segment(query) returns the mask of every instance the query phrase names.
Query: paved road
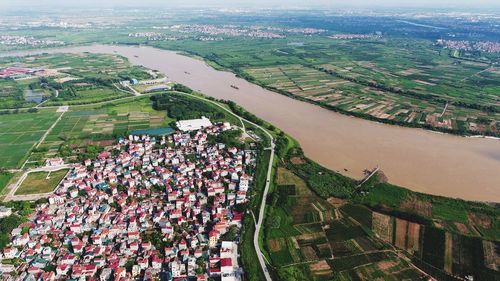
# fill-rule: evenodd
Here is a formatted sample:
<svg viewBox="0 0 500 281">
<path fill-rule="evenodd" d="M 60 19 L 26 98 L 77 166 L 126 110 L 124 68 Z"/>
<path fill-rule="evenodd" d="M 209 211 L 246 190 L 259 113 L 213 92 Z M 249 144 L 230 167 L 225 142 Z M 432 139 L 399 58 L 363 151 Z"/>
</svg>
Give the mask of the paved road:
<svg viewBox="0 0 500 281">
<path fill-rule="evenodd" d="M 266 204 L 266 200 L 269 189 L 272 173 L 273 164 L 274 158 L 274 152 L 275 147 L 274 142 L 274 138 L 265 130 L 262 127 L 258 126 L 261 129 L 266 132 L 271 139 L 271 153 L 269 162 L 265 188 L 263 194 L 261 205 L 259 213 L 258 221 L 256 225 L 256 229 L 254 235 L 254 245 L 259 261 L 264 273 L 265 277 L 267 281 L 271 281 L 272 280 L 265 263 L 262 252 L 260 251 L 259 242 L 259 233 L 263 222 Z"/>
<path fill-rule="evenodd" d="M 240 120 L 242 126 L 243 132 L 246 132 L 244 121 L 262 130 L 271 140 L 271 147 L 265 149 L 271 151 L 266 180 L 266 184 L 264 190 L 257 223 L 254 235 L 254 247 L 261 267 L 267 281 L 272 281 L 259 245 L 259 235 L 262 225 L 264 217 L 267 195 L 268 195 L 272 172 L 275 150 L 274 138 L 266 129 L 248 120 L 241 117 L 217 102 L 195 95 L 181 92 L 176 92 L 176 93 L 185 95 L 211 103 L 229 113 Z M 17 182 L 10 187 L 9 194 L 5 197 L 4 201 L 29 200 L 34 200 L 48 196 L 53 193 L 36 194 L 32 195 L 15 195 L 15 193 L 28 174 L 32 172 L 43 171 L 54 171 L 70 167 L 68 164 L 63 166 L 55 167 L 46 167 L 29 170 L 25 172 Z M 73 107 L 97 105 L 127 99 L 134 98 L 142 94 L 137 95 L 136 93 L 134 97 L 128 97 L 94 104 L 76 105 L 70 106 Z M 42 108 L 59 108 L 59 106 L 48 106 L 46 107 L 39 107 Z M 63 116 L 61 115 L 58 120 Z"/>
<path fill-rule="evenodd" d="M 53 129 L 62 118 L 64 114 L 67 111 L 63 111 L 58 118 L 44 134 L 36 146 L 36 148 L 40 148 L 38 147 L 43 143 L 45 139 L 48 135 Z"/>
<path fill-rule="evenodd" d="M 129 85 L 127 85 L 127 88 L 131 90 L 135 97 L 136 96 L 141 96 L 141 93 L 139 92 Z"/>
<path fill-rule="evenodd" d="M 263 222 L 266 204 L 266 199 L 268 194 L 272 173 L 275 150 L 274 138 L 267 130 L 260 126 L 248 120 L 241 117 L 225 107 L 214 101 L 198 96 L 191 94 L 181 92 L 177 92 L 177 93 L 200 99 L 213 104 L 224 110 L 239 119 L 242 125 L 243 130 L 245 133 L 245 128 L 244 121 L 260 129 L 270 138 L 271 142 L 271 147 L 265 149 L 271 151 L 266 180 L 266 183 L 263 194 L 260 208 L 259 212 L 258 221 L 256 224 L 256 231 L 255 229 L 253 244 L 261 267 L 265 277 L 267 281 L 273 281 L 270 275 L 265 262 L 264 257 L 260 249 L 259 242 L 259 233 Z"/>
</svg>

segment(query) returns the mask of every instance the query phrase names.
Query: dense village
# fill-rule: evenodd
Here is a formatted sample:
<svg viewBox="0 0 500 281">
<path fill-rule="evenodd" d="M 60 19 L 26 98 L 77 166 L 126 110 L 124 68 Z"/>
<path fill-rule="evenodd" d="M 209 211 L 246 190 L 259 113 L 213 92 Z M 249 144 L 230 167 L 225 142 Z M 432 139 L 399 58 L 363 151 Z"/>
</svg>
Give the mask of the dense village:
<svg viewBox="0 0 500 281">
<path fill-rule="evenodd" d="M 27 222 L 12 231 L 10 245 L 1 252 L 4 260 L 20 261 L 14 265 L 2 264 L 3 280 L 119 280 L 183 280 L 187 278 L 202 280 L 215 278 L 226 281 L 241 280 L 242 271 L 238 263 L 238 234 L 241 226 L 243 211 L 240 206 L 247 201 L 247 192 L 252 182 L 252 176 L 256 161 L 254 151 L 229 147 L 213 140 L 215 136 L 233 129 L 228 122 L 204 127 L 208 121 L 198 122 L 194 120 L 192 125 L 168 136 L 131 135 L 108 147 L 94 159 L 87 159 L 82 163 L 74 165 L 46 202 L 38 206 Z"/>
<path fill-rule="evenodd" d="M 51 46 L 64 45 L 64 42 L 56 40 L 49 40 L 37 39 L 31 36 L 26 36 L 6 35 L 0 35 L 0 45 L 13 46 L 27 46 L 34 47 L 47 46 Z"/>
<path fill-rule="evenodd" d="M 477 51 L 489 53 L 496 53 L 500 52 L 500 43 L 489 41 L 482 41 L 474 42 L 463 40 L 460 41 L 456 40 L 446 40 L 440 39 L 436 41 L 436 45 L 441 46 L 447 49 L 453 49 L 467 51 Z"/>
</svg>

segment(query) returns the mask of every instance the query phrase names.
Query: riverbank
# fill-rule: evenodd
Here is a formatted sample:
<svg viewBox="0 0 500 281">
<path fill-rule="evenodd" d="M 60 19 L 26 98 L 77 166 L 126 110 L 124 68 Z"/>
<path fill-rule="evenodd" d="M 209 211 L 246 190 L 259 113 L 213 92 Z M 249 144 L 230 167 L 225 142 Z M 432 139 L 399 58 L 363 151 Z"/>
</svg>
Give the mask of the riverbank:
<svg viewBox="0 0 500 281">
<path fill-rule="evenodd" d="M 480 138 L 466 138 L 445 134 L 441 134 L 421 129 L 405 128 L 378 123 L 344 115 L 267 90 L 238 77 L 233 73 L 213 69 L 204 62 L 169 51 L 146 47 L 95 45 L 51 50 L 44 49 L 38 52 L 91 52 L 117 54 L 124 56 L 132 63 L 161 71 L 171 80 L 184 84 L 217 99 L 231 100 L 245 108 L 250 112 L 280 128 L 299 141 L 307 157 L 328 168 L 358 179 L 362 177 L 364 170 L 379 166 L 393 184 L 407 187 L 414 191 L 469 200 L 500 202 L 500 191 L 497 187 L 500 180 L 500 144 L 499 140 Z M 235 85 L 240 89 L 235 89 L 230 86 Z M 17 55 L 29 54 L 27 51 Z"/>
</svg>

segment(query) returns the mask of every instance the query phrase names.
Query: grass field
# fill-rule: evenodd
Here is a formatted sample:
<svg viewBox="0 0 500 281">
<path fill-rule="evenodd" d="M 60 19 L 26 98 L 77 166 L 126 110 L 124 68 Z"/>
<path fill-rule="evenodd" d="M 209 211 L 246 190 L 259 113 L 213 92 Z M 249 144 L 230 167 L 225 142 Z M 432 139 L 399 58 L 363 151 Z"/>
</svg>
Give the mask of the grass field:
<svg viewBox="0 0 500 281">
<path fill-rule="evenodd" d="M 14 175 L 15 174 L 9 173 L 0 173 L 0 195 L 2 192 Z"/>
<path fill-rule="evenodd" d="M 42 111 L 44 112 L 30 113 L 21 113 L 5 115 L 0 115 L 0 166 L 4 168 L 17 168 L 25 158 L 28 151 L 32 148 L 35 143 L 39 141 L 48 128 L 52 125 L 59 115 L 53 111 Z"/>
<path fill-rule="evenodd" d="M 28 175 L 16 192 L 15 195 L 25 195 L 43 193 L 47 193 L 53 191 L 64 177 L 69 170 L 65 169 L 57 171 L 53 172 L 36 172 L 28 174 Z"/>
</svg>

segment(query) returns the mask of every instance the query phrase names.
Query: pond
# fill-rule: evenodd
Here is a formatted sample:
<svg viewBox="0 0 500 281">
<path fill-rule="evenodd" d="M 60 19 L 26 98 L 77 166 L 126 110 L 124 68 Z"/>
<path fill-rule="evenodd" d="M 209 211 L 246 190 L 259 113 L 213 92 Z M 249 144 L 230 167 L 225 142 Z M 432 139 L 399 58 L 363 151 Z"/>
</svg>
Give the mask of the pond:
<svg viewBox="0 0 500 281">
<path fill-rule="evenodd" d="M 26 101 L 30 102 L 41 103 L 43 100 L 43 93 L 39 92 L 36 92 L 30 89 L 28 89 L 25 94 L 24 97 Z"/>
</svg>

